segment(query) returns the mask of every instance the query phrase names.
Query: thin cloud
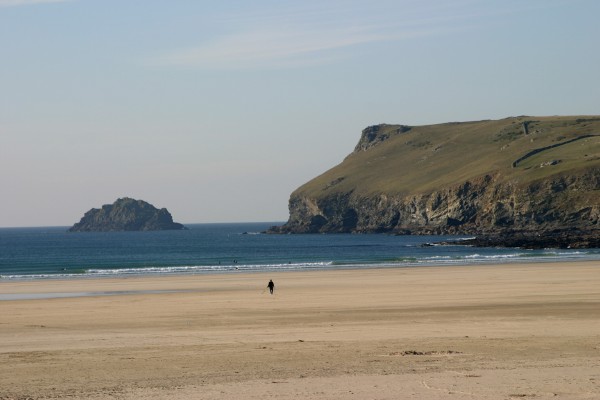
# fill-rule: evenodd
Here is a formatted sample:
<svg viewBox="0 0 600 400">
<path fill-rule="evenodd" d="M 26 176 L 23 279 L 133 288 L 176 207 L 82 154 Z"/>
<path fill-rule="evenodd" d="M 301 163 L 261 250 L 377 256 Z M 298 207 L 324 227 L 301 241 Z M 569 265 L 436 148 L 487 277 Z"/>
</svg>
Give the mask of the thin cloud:
<svg viewBox="0 0 600 400">
<path fill-rule="evenodd" d="M 289 67 L 315 65 L 331 62 L 342 57 L 341 51 L 356 46 L 405 38 L 411 36 L 430 34 L 431 30 L 416 30 L 409 32 L 396 32 L 388 33 L 363 27 L 323 30 L 265 30 L 235 34 L 218 38 L 211 42 L 195 47 L 178 50 L 160 57 L 156 62 L 161 65 L 209 68 L 229 68 L 234 69 L 260 67 Z"/>
<path fill-rule="evenodd" d="M 70 1 L 74 1 L 72 0 L 0 0 L 0 7 L 10 7 L 30 5 L 36 4 L 51 3 L 60 3 Z"/>
<path fill-rule="evenodd" d="M 418 1 L 404 1 L 404 8 L 358 8 L 351 11 L 342 7 L 309 6 L 283 7 L 283 9 L 247 11 L 237 15 L 228 15 L 220 19 L 224 26 L 234 27 L 231 34 L 205 40 L 198 45 L 174 50 L 150 60 L 151 65 L 209 69 L 287 68 L 332 63 L 351 56 L 350 50 L 363 46 L 427 36 L 452 34 L 458 31 L 477 29 L 499 17 L 519 11 L 511 7 L 497 7 L 491 10 L 481 10 L 473 0 L 449 4 L 435 2 L 422 4 Z"/>
<path fill-rule="evenodd" d="M 308 1 L 276 8 L 249 10 L 243 10 L 239 14 L 215 15 L 214 19 L 219 20 L 222 26 L 230 29 L 230 34 L 205 39 L 197 45 L 173 50 L 147 61 L 152 65 L 207 69 L 289 68 L 328 64 L 351 57 L 362 46 L 403 40 L 418 37 L 445 34 L 464 29 L 472 23 L 472 18 L 459 15 L 472 9 L 463 5 L 440 10 L 438 5 L 425 7 L 417 0 L 405 0 L 402 7 L 381 4 L 377 7 L 355 4 L 349 9 L 344 1 L 323 3 Z"/>
</svg>

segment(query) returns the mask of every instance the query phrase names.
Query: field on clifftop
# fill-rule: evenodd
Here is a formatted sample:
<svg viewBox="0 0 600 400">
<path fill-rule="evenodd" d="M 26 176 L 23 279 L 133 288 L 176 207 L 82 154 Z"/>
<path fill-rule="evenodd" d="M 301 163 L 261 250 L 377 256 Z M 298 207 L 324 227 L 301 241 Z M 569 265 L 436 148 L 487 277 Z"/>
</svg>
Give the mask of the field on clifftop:
<svg viewBox="0 0 600 400">
<path fill-rule="evenodd" d="M 517 117 L 491 121 L 481 121 L 409 127 L 398 125 L 380 125 L 364 129 L 374 131 L 369 139 L 364 131 L 357 149 L 340 164 L 301 187 L 298 191 L 319 196 L 324 192 L 355 191 L 365 194 L 379 192 L 402 194 L 427 192 L 446 186 L 460 183 L 487 174 L 498 174 L 503 178 L 525 183 L 557 174 L 594 167 L 600 165 L 600 116 L 580 116 L 576 117 Z M 521 161 L 514 167 L 513 163 L 533 150 L 548 148 Z"/>
</svg>

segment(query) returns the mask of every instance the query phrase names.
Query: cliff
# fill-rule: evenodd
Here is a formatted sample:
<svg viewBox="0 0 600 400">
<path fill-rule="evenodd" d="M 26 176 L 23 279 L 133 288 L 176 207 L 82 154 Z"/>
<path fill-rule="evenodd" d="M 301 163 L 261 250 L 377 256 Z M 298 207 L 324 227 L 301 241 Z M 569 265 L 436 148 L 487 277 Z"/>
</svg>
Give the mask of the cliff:
<svg viewBox="0 0 600 400">
<path fill-rule="evenodd" d="M 305 184 L 292 193 L 289 202 L 289 220 L 284 226 L 272 228 L 271 232 L 287 233 L 380 232 L 415 234 L 499 234 L 507 232 L 536 233 L 563 230 L 594 232 L 600 227 L 600 116 L 564 117 L 524 117 L 422 126 L 379 125 L 366 128 L 353 152 L 340 164 Z"/>
<path fill-rule="evenodd" d="M 85 213 L 79 222 L 69 229 L 70 232 L 95 231 L 143 231 L 166 230 L 179 230 L 186 229 L 182 224 L 174 223 L 171 215 L 165 208 L 159 209 L 144 201 L 127 198 L 122 198 L 109 205 L 103 205 L 101 209 L 92 209 Z"/>
</svg>

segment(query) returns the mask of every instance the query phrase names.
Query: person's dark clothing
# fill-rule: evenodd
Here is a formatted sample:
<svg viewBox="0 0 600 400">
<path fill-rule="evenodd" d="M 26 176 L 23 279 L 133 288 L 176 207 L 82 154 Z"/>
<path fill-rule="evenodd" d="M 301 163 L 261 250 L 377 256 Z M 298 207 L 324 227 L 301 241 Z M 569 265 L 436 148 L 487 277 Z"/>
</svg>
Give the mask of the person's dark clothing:
<svg viewBox="0 0 600 400">
<path fill-rule="evenodd" d="M 270 280 L 267 286 L 269 289 L 270 290 L 270 294 L 273 294 L 275 284 L 274 286 L 274 284 L 272 280 Z"/>
</svg>

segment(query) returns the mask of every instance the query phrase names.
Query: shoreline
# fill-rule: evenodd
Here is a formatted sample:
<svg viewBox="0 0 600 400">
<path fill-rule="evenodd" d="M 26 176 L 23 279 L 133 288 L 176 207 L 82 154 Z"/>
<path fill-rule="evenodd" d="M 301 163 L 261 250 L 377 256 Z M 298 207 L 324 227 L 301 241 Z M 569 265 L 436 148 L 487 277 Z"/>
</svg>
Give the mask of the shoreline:
<svg viewBox="0 0 600 400">
<path fill-rule="evenodd" d="M 195 276 L 268 273 L 326 271 L 355 270 L 438 267 L 442 268 L 468 266 L 482 266 L 555 263 L 588 262 L 600 262 L 600 253 L 579 254 L 582 249 L 532 249 L 522 248 L 523 253 L 500 255 L 494 255 L 487 259 L 485 255 L 475 254 L 478 258 L 468 256 L 464 258 L 447 258 L 443 257 L 425 260 L 367 263 L 336 263 L 329 261 L 306 262 L 268 265 L 268 269 L 265 265 L 243 264 L 187 266 L 173 266 L 140 268 L 136 267 L 131 269 L 122 268 L 115 270 L 111 269 L 101 270 L 94 267 L 94 273 L 66 273 L 62 270 L 58 273 L 32 274 L 10 274 L 0 275 L 0 285 L 9 282 L 60 281 L 70 281 L 102 279 L 120 279 L 162 277 Z M 422 247 L 445 246 L 461 246 L 477 248 L 478 247 L 454 242 L 440 242 L 431 244 L 426 242 Z M 544 250 L 550 253 L 534 254 L 527 253 L 536 250 Z M 570 256 L 556 252 L 575 250 Z"/>
<path fill-rule="evenodd" d="M 67 278 L 61 276 L 46 278 L 0 279 L 0 301 L 31 300 L 39 300 L 57 298 L 66 298 L 153 294 L 193 291 L 189 289 L 181 289 L 179 285 L 177 289 L 165 289 L 161 282 L 167 283 L 171 281 L 186 281 L 191 282 L 199 279 L 211 277 L 236 277 L 244 281 L 264 274 L 264 278 L 281 274 L 291 275 L 316 274 L 322 273 L 329 274 L 366 271 L 380 272 L 398 270 L 438 269 L 443 270 L 454 269 L 522 267 L 528 266 L 532 267 L 545 265 L 580 264 L 600 265 L 600 260 L 582 259 L 584 260 L 538 260 L 527 262 L 520 261 L 477 263 L 458 263 L 439 264 L 377 265 L 337 266 L 329 268 L 274 270 L 270 271 L 258 270 L 252 270 L 244 271 L 240 270 L 220 271 L 201 273 L 160 273 L 112 275 L 84 276 L 77 275 Z M 122 290 L 121 284 L 129 282 L 137 286 L 152 283 L 154 289 Z M 63 291 L 42 291 L 44 286 L 51 288 L 61 288 L 65 286 L 75 290 Z M 40 296 L 29 299 L 18 299 L 22 295 Z M 107 289 L 101 290 L 93 290 L 98 284 Z M 3 299 L 3 296 L 14 295 L 14 299 Z M 26 289 L 31 291 L 21 291 Z"/>
<path fill-rule="evenodd" d="M 190 399 L 265 398 L 292 399 L 413 398 L 442 400 L 468 397 L 489 400 L 517 398 L 587 399 L 600 397 L 600 382 L 593 374 L 600 366 L 600 267 L 598 262 L 572 262 L 367 269 L 298 271 L 222 274 L 5 282 L 0 283 L 0 293 L 115 292 L 119 295 L 0 301 L 0 399 L 26 398 L 37 399 Z M 275 295 L 269 295 L 266 287 L 269 278 L 275 282 Z"/>
</svg>

